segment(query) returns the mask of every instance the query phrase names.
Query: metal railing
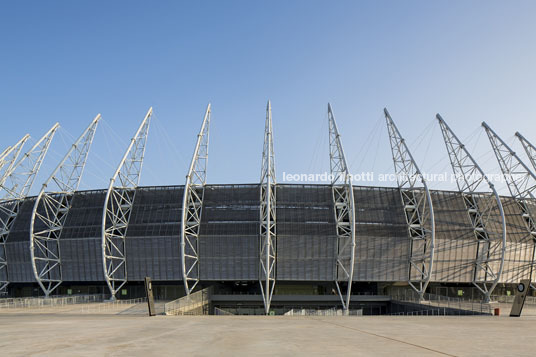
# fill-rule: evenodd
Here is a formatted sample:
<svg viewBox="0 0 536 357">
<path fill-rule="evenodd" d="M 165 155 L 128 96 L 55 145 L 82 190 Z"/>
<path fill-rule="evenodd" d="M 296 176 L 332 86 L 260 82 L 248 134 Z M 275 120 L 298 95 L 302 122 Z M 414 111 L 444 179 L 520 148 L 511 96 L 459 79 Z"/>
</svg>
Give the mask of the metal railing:
<svg viewBox="0 0 536 357">
<path fill-rule="evenodd" d="M 9 298 L 0 299 L 0 309 L 14 309 L 27 308 L 38 309 L 56 307 L 60 307 L 70 305 L 95 303 L 104 301 L 105 296 L 100 294 L 96 294 L 94 295 L 80 295 L 58 296 L 46 298 L 42 297 Z"/>
<path fill-rule="evenodd" d="M 388 314 L 391 316 L 443 316 L 452 315 L 447 312 L 447 308 L 442 308 L 430 309 L 424 310 L 416 311 L 400 312 Z"/>
<path fill-rule="evenodd" d="M 236 315 L 228 311 L 215 307 L 214 308 L 214 315 L 221 316 L 233 316 Z"/>
<path fill-rule="evenodd" d="M 491 296 L 491 301 L 495 302 L 512 304 L 514 302 L 515 296 L 516 295 L 508 295 L 510 296 L 505 295 L 501 295 L 499 296 Z M 527 296 L 525 300 L 525 305 L 536 305 L 536 297 L 534 296 Z"/>
<path fill-rule="evenodd" d="M 165 304 L 164 310 L 166 315 L 208 315 L 209 311 L 210 298 L 212 290 L 210 287 L 180 298 Z"/>
<path fill-rule="evenodd" d="M 144 298 L 129 299 L 123 300 L 106 301 L 101 303 L 95 304 L 89 304 L 81 307 L 79 312 L 87 314 L 94 313 L 101 313 L 110 312 L 117 313 L 119 309 L 121 311 L 130 308 L 139 304 L 146 303 L 148 299 Z M 142 312 L 146 312 L 145 308 Z"/>
<path fill-rule="evenodd" d="M 442 308 L 449 309 L 450 314 L 462 315 L 461 311 L 464 311 L 466 315 L 475 314 L 479 314 L 488 315 L 492 314 L 492 309 L 491 304 L 480 301 L 470 300 L 426 293 L 423 295 L 423 299 L 420 299 L 419 295 L 415 292 L 410 290 L 406 290 L 402 291 L 398 291 L 391 295 L 392 300 L 396 300 L 430 306 L 432 311 L 435 308 Z M 457 313 L 452 310 L 458 310 Z"/>
<path fill-rule="evenodd" d="M 323 309 L 325 310 L 317 309 L 292 309 L 283 314 L 286 316 L 344 316 L 342 309 L 330 308 L 332 309 Z M 354 310 L 350 310 L 348 315 L 353 316 L 363 316 L 362 309 L 358 309 Z"/>
</svg>

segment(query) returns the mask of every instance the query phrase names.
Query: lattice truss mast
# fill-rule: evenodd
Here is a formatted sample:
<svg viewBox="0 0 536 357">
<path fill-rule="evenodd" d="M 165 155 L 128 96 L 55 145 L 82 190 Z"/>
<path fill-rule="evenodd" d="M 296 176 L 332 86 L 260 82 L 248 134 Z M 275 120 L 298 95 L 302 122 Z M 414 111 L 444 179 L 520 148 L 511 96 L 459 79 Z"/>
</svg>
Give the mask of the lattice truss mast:
<svg viewBox="0 0 536 357">
<path fill-rule="evenodd" d="M 534 169 L 535 171 L 536 169 L 536 147 L 523 136 L 518 132 L 516 132 L 516 136 L 522 144 L 523 147 Z M 534 240 L 533 263 L 534 264 L 536 264 L 536 237 L 531 233 L 532 236 Z M 534 201 L 532 205 L 536 204 Z M 532 269 L 533 265 L 531 268 L 531 272 L 532 271 Z M 532 226 L 534 229 L 534 224 Z M 532 273 L 531 273 L 531 277 L 532 277 Z"/>
<path fill-rule="evenodd" d="M 5 294 L 9 283 L 8 276 L 8 258 L 6 254 L 6 243 L 10 232 L 18 215 L 22 201 L 27 195 L 33 184 L 36 175 L 39 170 L 54 135 L 59 127 L 57 122 L 20 160 L 13 164 L 19 155 L 22 146 L 26 141 L 30 137 L 26 136 L 13 147 L 11 153 L 4 157 L 7 168 L 0 180 L 0 294 Z M 13 155 L 9 160 L 8 155 Z"/>
<path fill-rule="evenodd" d="M 355 218 L 355 205 L 353 187 L 351 178 L 344 153 L 339 133 L 332 110 L 331 105 L 328 103 L 329 141 L 330 167 L 332 192 L 337 233 L 337 251 L 335 284 L 340 297 L 344 312 L 348 313 L 351 297 L 351 288 L 353 279 L 356 247 Z M 339 282 L 346 282 L 346 291 L 344 292 Z"/>
<path fill-rule="evenodd" d="M 485 129 L 494 152 L 504 177 L 511 195 L 515 200 L 522 212 L 522 216 L 527 230 L 532 241 L 533 245 L 532 257 L 529 272 L 529 279 L 533 280 L 533 274 L 535 262 L 536 236 L 536 176 L 509 146 L 483 121 L 482 125 Z"/>
<path fill-rule="evenodd" d="M 435 115 L 439 122 L 453 171 L 469 217 L 477 244 L 476 253 L 472 278 L 472 283 L 482 292 L 485 301 L 489 301 L 491 294 L 498 283 L 501 276 L 504 264 L 506 244 L 506 226 L 503 208 L 500 198 L 494 186 L 490 181 L 465 147 L 439 114 Z"/>
<path fill-rule="evenodd" d="M 63 159 L 43 185 L 35 201 L 32 213 L 30 227 L 30 250 L 33 272 L 37 282 L 47 297 L 62 283 L 62 273 L 60 249 L 60 237 L 70 209 L 72 206 L 74 193 L 78 188 L 87 158 L 98 123 L 101 117 L 99 113 L 71 147 Z"/>
<path fill-rule="evenodd" d="M 433 208 L 431 197 L 426 181 L 423 176 L 388 111 L 384 109 L 395 170 L 407 225 L 408 235 L 410 239 L 409 254 L 408 284 L 419 294 L 421 300 L 432 275 L 435 235 L 435 224 Z"/>
<path fill-rule="evenodd" d="M 0 155 L 0 185 L 4 185 L 3 184 L 12 171 L 13 167 L 21 152 L 23 147 L 26 142 L 30 137 L 27 133 L 24 137 L 19 140 L 16 144 L 5 149 Z"/>
<path fill-rule="evenodd" d="M 273 143 L 272 118 L 271 104 L 268 100 L 266 112 L 264 139 L 260 185 L 260 248 L 259 280 L 266 314 L 268 315 L 275 285 L 276 273 L 276 190 L 275 157 Z"/>
<path fill-rule="evenodd" d="M 111 298 L 115 300 L 115 294 L 127 283 L 126 248 L 126 238 L 128 226 L 137 188 L 139 183 L 147 139 L 152 113 L 152 108 L 150 108 L 131 141 L 117 169 L 112 177 L 106 194 L 103 211 L 102 226 L 102 244 L 103 266 L 106 281 L 111 294 Z"/>
<path fill-rule="evenodd" d="M 535 171 L 536 169 L 536 147 L 523 136 L 518 132 L 514 133 L 521 143 L 533 167 Z"/>
<path fill-rule="evenodd" d="M 9 232 L 16 216 L 16 212 L 12 212 L 10 203 L 4 203 L 6 200 L 5 198 L 0 200 L 0 296 L 7 293 L 8 280 L 7 261 L 6 244 Z M 0 156 L 0 189 L 11 173 L 16 161 L 20 154 L 24 145 L 30 137 L 27 133 L 24 137 L 19 140 L 16 144 L 5 149 Z M 16 209 L 18 212 L 18 205 Z"/>
<path fill-rule="evenodd" d="M 209 135 L 211 108 L 210 102 L 207 107 L 197 140 L 194 152 L 187 176 L 184 190 L 181 221 L 181 263 L 184 285 L 187 296 L 192 292 L 199 282 L 200 275 L 199 258 L 199 236 L 201 223 L 202 209 L 206 180 L 208 157 Z"/>
</svg>

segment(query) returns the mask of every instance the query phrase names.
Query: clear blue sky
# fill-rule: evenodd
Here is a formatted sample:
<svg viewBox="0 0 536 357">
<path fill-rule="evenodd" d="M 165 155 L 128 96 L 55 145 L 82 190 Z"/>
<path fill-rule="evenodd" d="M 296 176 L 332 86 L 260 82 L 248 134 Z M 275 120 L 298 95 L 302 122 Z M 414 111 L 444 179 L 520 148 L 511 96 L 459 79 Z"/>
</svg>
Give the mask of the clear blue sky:
<svg viewBox="0 0 536 357">
<path fill-rule="evenodd" d="M 66 149 L 71 137 L 77 136 L 97 113 L 102 113 L 104 122 L 99 127 L 81 189 L 105 187 L 128 142 L 149 106 L 153 106 L 156 118 L 151 128 L 141 185 L 182 184 L 207 102 L 213 103 L 208 183 L 251 183 L 259 181 L 266 100 L 272 100 L 278 180 L 283 173 L 314 173 L 328 170 L 326 103 L 332 103 L 352 171 L 393 172 L 382 108 L 387 106 L 424 171 L 450 170 L 444 145 L 434 116 L 438 111 L 468 144 L 487 170 L 498 170 L 487 140 L 479 126 L 484 119 L 510 143 L 516 129 L 536 142 L 536 20 L 536 1 L 137 1 L 90 1 L 0 1 L 0 106 L 2 110 L 0 137 L 3 149 L 28 132 L 36 139 L 58 120 L 62 128 L 32 192 L 36 191 Z"/>
</svg>

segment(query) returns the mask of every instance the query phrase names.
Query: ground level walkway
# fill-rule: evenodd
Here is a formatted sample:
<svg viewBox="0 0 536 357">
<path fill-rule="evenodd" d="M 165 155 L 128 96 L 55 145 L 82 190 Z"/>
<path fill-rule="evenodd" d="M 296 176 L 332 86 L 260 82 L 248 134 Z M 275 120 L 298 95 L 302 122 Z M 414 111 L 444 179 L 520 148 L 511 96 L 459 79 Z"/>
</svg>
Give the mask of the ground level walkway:
<svg viewBox="0 0 536 357">
<path fill-rule="evenodd" d="M 330 317 L 240 316 L 164 316 L 148 317 L 136 315 L 72 314 L 11 314 L 0 314 L 0 343 L 3 355 L 10 356 L 24 355 L 85 356 L 105 355 L 132 356 L 163 355 L 201 356 L 205 355 L 244 356 L 260 355 L 317 356 L 327 355 L 334 356 L 415 356 L 424 355 L 482 356 L 497 355 L 533 356 L 536 349 L 536 317 L 532 316 L 518 318 L 482 316 L 440 317 L 372 316 Z"/>
</svg>

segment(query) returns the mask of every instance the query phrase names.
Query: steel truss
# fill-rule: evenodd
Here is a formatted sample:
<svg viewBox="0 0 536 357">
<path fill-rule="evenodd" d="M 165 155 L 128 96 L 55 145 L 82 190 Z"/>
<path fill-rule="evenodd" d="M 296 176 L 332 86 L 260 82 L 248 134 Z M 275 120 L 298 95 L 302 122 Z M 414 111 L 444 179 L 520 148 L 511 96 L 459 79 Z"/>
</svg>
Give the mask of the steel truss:
<svg viewBox="0 0 536 357">
<path fill-rule="evenodd" d="M 5 294 L 9 283 L 8 274 L 8 259 L 6 251 L 6 244 L 11 230 L 18 215 L 20 206 L 23 200 L 27 195 L 33 184 L 35 177 L 39 170 L 48 150 L 51 141 L 60 125 L 56 123 L 15 165 L 11 165 L 10 169 L 0 185 L 0 294 Z"/>
<path fill-rule="evenodd" d="M 102 250 L 104 275 L 111 294 L 111 299 L 115 299 L 115 294 L 127 283 L 126 248 L 126 241 L 127 230 L 141 173 L 145 150 L 152 111 L 152 106 L 148 111 L 131 141 L 117 169 L 111 179 L 104 202 L 102 225 Z"/>
<path fill-rule="evenodd" d="M 200 275 L 199 270 L 199 235 L 201 223 L 202 209 L 205 189 L 208 159 L 209 131 L 211 111 L 210 102 L 207 107 L 197 140 L 190 167 L 187 175 L 184 189 L 181 222 L 181 263 L 184 286 L 187 296 L 192 292 L 199 282 Z"/>
<path fill-rule="evenodd" d="M 353 186 L 351 178 L 345 157 L 339 133 L 332 110 L 331 106 L 328 102 L 329 142 L 330 166 L 332 193 L 337 233 L 337 251 L 335 284 L 343 307 L 343 311 L 347 314 L 349 309 L 351 297 L 351 288 L 353 279 L 356 247 L 356 237 L 355 206 Z M 345 293 L 341 290 L 340 281 L 346 282 L 347 284 Z"/>
<path fill-rule="evenodd" d="M 485 129 L 511 195 L 515 200 L 522 212 L 522 216 L 529 234 L 533 242 L 532 258 L 529 271 L 529 277 L 533 282 L 532 278 L 535 264 L 536 242 L 536 180 L 536 176 L 509 146 L 483 121 L 482 125 Z"/>
<path fill-rule="evenodd" d="M 33 272 L 37 282 L 47 297 L 62 283 L 62 273 L 60 247 L 59 239 L 73 200 L 74 193 L 78 188 L 83 171 L 98 123 L 101 117 L 99 113 L 79 138 L 71 147 L 63 159 L 43 185 L 36 199 L 32 213 L 30 227 L 30 249 Z M 55 186 L 56 190 L 50 191 L 51 184 Z"/>
<path fill-rule="evenodd" d="M 9 146 L 0 153 L 0 167 L 3 166 L 4 161 L 3 161 L 6 155 L 8 154 L 12 147 L 10 146 Z"/>
<path fill-rule="evenodd" d="M 494 186 L 490 181 L 465 147 L 439 114 L 435 115 L 439 122 L 453 171 L 469 217 L 477 243 L 477 247 L 472 280 L 473 285 L 477 287 L 483 295 L 486 302 L 490 301 L 490 296 L 498 283 L 503 270 L 506 246 L 506 225 L 503 207 L 498 194 Z M 500 213 L 498 218 L 496 212 Z"/>
<path fill-rule="evenodd" d="M 2 162 L 4 158 L 11 148 L 11 146 L 9 146 L 0 153 L 0 163 Z"/>
<path fill-rule="evenodd" d="M 515 133 L 516 136 L 522 144 L 523 147 L 534 169 L 536 170 L 536 147 L 523 136 L 518 132 Z"/>
<path fill-rule="evenodd" d="M 12 171 L 12 169 L 21 152 L 23 147 L 26 141 L 31 137 L 27 134 L 22 138 L 13 146 L 8 147 L 0 155 L 0 172 L 0 186 L 3 184 Z"/>
<path fill-rule="evenodd" d="M 265 313 L 268 314 L 274 290 L 276 278 L 276 185 L 275 162 L 275 155 L 273 145 L 272 116 L 270 100 L 267 102 L 264 140 L 260 185 L 260 248 L 259 281 L 265 309 Z"/>
<path fill-rule="evenodd" d="M 409 256 L 408 284 L 419 294 L 421 300 L 422 299 L 432 275 L 435 238 L 435 224 L 433 206 L 430 193 L 425 179 L 423 176 L 388 111 L 384 109 L 395 170 L 399 189 L 401 196 L 410 241 Z"/>
</svg>

